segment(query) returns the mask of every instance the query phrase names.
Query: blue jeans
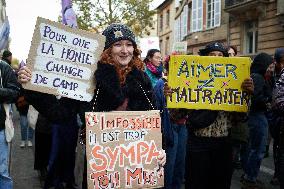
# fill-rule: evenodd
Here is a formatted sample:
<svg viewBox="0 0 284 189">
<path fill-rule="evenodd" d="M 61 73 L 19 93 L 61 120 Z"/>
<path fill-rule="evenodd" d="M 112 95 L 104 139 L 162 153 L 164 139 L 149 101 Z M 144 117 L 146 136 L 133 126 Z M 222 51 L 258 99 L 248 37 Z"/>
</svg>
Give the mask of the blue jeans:
<svg viewBox="0 0 284 189">
<path fill-rule="evenodd" d="M 172 147 L 168 147 L 166 150 L 167 161 L 165 167 L 165 189 L 180 189 L 184 178 L 185 170 L 185 160 L 186 154 L 187 138 L 188 134 L 187 129 L 185 125 L 182 125 L 172 124 L 173 128 L 174 140 L 174 144 Z"/>
<path fill-rule="evenodd" d="M 8 166 L 8 145 L 5 138 L 5 133 L 3 129 L 2 131 L 0 131 L 0 167 L 0 188 L 3 189 L 12 189 L 12 180 L 9 175 Z"/>
<path fill-rule="evenodd" d="M 29 128 L 28 123 L 27 116 L 25 115 L 20 115 L 20 119 L 21 133 L 21 138 L 23 141 L 30 140 L 30 142 L 33 138 L 34 131 L 30 126 Z"/>
<path fill-rule="evenodd" d="M 244 165 L 245 177 L 247 180 L 255 182 L 257 178 L 259 171 L 262 159 L 263 159 L 265 153 L 265 149 L 267 141 L 268 133 L 268 123 L 266 117 L 263 113 L 250 113 L 248 117 L 249 137 L 247 152 L 245 154 L 244 161 Z"/>
</svg>

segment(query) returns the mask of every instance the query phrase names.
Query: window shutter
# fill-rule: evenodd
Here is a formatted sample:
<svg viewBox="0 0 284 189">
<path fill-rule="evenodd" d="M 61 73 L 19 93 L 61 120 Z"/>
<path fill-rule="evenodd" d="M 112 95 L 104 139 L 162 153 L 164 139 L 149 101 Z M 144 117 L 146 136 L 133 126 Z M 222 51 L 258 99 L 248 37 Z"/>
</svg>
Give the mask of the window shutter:
<svg viewBox="0 0 284 189">
<path fill-rule="evenodd" d="M 184 12 L 182 11 L 179 17 L 180 17 L 180 35 L 181 33 L 180 39 L 182 39 L 184 35 L 183 24 L 184 26 L 184 21 L 183 16 L 184 18 Z"/>
<path fill-rule="evenodd" d="M 178 26 L 179 28 L 178 24 L 178 20 L 175 20 L 175 34 L 174 38 L 175 40 L 173 41 L 177 42 L 178 40 Z"/>
<path fill-rule="evenodd" d="M 197 31 L 202 31 L 203 25 L 203 0 L 198 0 L 197 9 L 197 13 L 198 11 L 197 16 Z"/>
<path fill-rule="evenodd" d="M 178 22 L 178 40 L 177 40 L 179 43 L 181 36 L 181 27 L 179 26 L 181 26 L 180 22 L 181 24 L 180 19 L 182 17 L 179 16 L 177 20 Z"/>
<path fill-rule="evenodd" d="M 175 0 L 175 8 L 179 7 L 179 4 L 180 0 Z"/>
<path fill-rule="evenodd" d="M 197 1 L 199 0 L 192 0 L 192 20 L 191 25 L 192 23 L 191 29 L 192 27 L 192 32 L 198 31 L 197 30 Z"/>
<path fill-rule="evenodd" d="M 219 0 L 215 0 L 214 5 L 214 24 L 215 28 L 216 26 L 220 26 L 221 14 L 221 1 Z"/>
<path fill-rule="evenodd" d="M 183 11 L 183 21 L 184 19 L 183 23 L 184 22 L 182 26 L 183 26 L 183 37 L 187 36 L 187 32 L 188 22 L 188 5 L 185 5 Z"/>
</svg>

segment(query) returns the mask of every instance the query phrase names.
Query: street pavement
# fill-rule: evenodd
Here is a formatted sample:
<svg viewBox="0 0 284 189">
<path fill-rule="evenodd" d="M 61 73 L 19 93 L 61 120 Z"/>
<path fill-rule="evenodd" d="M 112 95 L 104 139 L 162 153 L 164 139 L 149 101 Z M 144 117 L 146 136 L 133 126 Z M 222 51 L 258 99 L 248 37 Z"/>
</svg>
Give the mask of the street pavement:
<svg viewBox="0 0 284 189">
<path fill-rule="evenodd" d="M 15 135 L 12 142 L 11 149 L 11 153 L 10 158 L 11 156 L 10 165 L 11 174 L 14 184 L 14 189 L 41 189 L 40 181 L 38 176 L 38 172 L 33 169 L 34 157 L 34 151 L 33 147 L 30 147 L 20 148 L 21 135 L 20 133 L 19 116 L 16 110 L 14 113 Z"/>
<path fill-rule="evenodd" d="M 19 143 L 20 145 L 20 134 L 19 117 L 17 113 L 15 112 L 14 120 L 15 124 L 15 137 L 12 143 L 11 150 L 11 175 L 13 179 L 14 183 L 14 189 L 42 189 L 41 185 L 38 172 L 33 169 L 34 157 L 34 151 L 33 147 L 20 148 Z M 279 189 L 279 186 L 273 186 L 269 183 L 273 175 L 274 171 L 273 161 L 272 154 L 272 145 L 270 149 L 270 154 L 269 158 L 265 158 L 263 161 L 258 179 L 265 183 L 266 189 Z M 82 175 L 83 154 L 82 150 L 82 146 L 78 145 L 77 154 L 77 164 L 75 169 L 75 173 L 77 181 L 77 183 L 80 183 L 82 179 L 81 175 Z M 231 189 L 240 189 L 241 187 L 240 181 L 239 181 L 242 174 L 242 170 L 236 170 L 233 176 Z"/>
</svg>

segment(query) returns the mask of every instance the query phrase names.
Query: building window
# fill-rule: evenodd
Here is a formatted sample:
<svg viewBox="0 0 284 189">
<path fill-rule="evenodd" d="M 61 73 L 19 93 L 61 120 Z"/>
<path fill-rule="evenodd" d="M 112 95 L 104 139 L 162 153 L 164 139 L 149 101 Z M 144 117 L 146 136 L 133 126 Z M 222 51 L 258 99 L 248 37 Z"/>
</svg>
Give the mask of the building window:
<svg viewBox="0 0 284 189">
<path fill-rule="evenodd" d="M 180 3 L 180 0 L 175 0 L 175 8 L 178 8 Z"/>
<path fill-rule="evenodd" d="M 185 5 L 180 15 L 175 21 L 175 25 L 174 42 L 179 42 L 185 39 L 183 38 L 186 37 L 188 32 L 188 5 Z"/>
<path fill-rule="evenodd" d="M 161 14 L 160 17 L 160 28 L 159 26 L 161 32 L 163 29 L 163 14 Z"/>
<path fill-rule="evenodd" d="M 203 21 L 203 0 L 192 0 L 192 24 L 191 28 L 192 30 L 190 31 L 194 32 L 198 31 L 202 31 Z"/>
<path fill-rule="evenodd" d="M 256 21 L 247 21 L 249 22 L 245 22 L 245 26 L 244 47 L 244 53 L 247 54 L 256 54 L 257 52 L 258 33 L 258 22 Z"/>
<path fill-rule="evenodd" d="M 211 28 L 213 24 L 214 27 L 214 0 L 207 0 L 207 28 Z"/>
<path fill-rule="evenodd" d="M 166 26 L 170 26 L 170 10 L 167 10 L 166 15 Z"/>
<path fill-rule="evenodd" d="M 174 42 L 178 42 L 179 41 L 178 37 L 179 33 L 178 29 L 179 27 L 179 23 L 178 22 L 179 18 L 175 20 L 175 24 L 174 35 Z"/>
<path fill-rule="evenodd" d="M 188 29 L 187 31 L 188 16 L 188 5 L 185 5 L 183 9 L 182 16 L 183 24 L 181 25 L 182 35 L 181 37 L 183 38 L 187 36 L 187 33 Z"/>
<path fill-rule="evenodd" d="M 177 23 L 178 27 L 177 29 L 178 31 L 178 40 L 176 41 L 180 41 L 181 39 L 181 26 L 180 28 L 181 24 L 181 17 L 179 16 L 177 20 L 178 24 Z"/>
<path fill-rule="evenodd" d="M 221 12 L 220 14 L 221 9 L 221 5 L 220 0 L 207 0 L 207 28 L 211 28 L 215 27 L 220 26 Z"/>
<path fill-rule="evenodd" d="M 161 53 L 163 49 L 163 42 L 164 41 L 160 40 L 160 45 L 159 43 L 160 47 Z"/>
<path fill-rule="evenodd" d="M 180 29 L 178 30 L 180 30 L 180 34 L 179 41 L 181 41 L 184 35 L 183 31 L 184 33 L 183 29 L 184 21 L 183 17 L 184 19 L 184 11 L 182 11 L 179 17 L 180 21 L 180 26 L 179 24 Z"/>
</svg>

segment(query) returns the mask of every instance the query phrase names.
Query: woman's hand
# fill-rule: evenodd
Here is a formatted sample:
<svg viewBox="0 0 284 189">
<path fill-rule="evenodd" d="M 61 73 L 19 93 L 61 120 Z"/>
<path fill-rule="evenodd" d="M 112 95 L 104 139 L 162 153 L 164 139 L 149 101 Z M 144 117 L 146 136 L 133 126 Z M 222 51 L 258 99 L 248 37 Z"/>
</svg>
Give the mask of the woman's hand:
<svg viewBox="0 0 284 189">
<path fill-rule="evenodd" d="M 250 93 L 251 94 L 253 94 L 254 90 L 254 88 L 253 79 L 251 78 L 247 78 L 249 79 L 245 79 L 242 84 L 241 86 L 243 90 L 244 90 Z"/>
<path fill-rule="evenodd" d="M 20 84 L 24 84 L 30 81 L 32 76 L 32 72 L 31 71 L 28 67 L 25 66 L 21 68 L 18 73 L 18 81 Z"/>
<path fill-rule="evenodd" d="M 169 87 L 167 82 L 165 82 L 164 87 L 164 95 L 167 96 L 171 96 L 172 94 L 172 90 L 170 86 Z"/>
<path fill-rule="evenodd" d="M 162 167 L 165 165 L 166 161 L 166 155 L 165 150 L 161 150 L 159 155 L 158 158 L 158 162 L 159 166 L 163 166 Z"/>
</svg>

